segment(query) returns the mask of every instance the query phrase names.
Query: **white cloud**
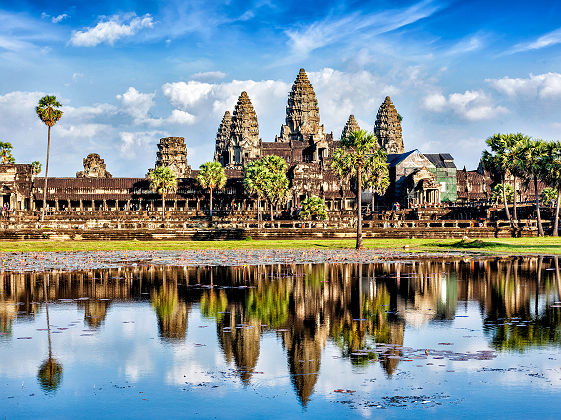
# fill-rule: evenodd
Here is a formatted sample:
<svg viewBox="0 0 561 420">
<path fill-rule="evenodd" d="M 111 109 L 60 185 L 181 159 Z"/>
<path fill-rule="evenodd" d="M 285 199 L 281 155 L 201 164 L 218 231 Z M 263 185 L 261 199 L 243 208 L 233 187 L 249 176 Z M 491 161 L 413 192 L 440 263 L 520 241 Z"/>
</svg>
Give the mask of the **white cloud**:
<svg viewBox="0 0 561 420">
<path fill-rule="evenodd" d="M 51 22 L 54 23 L 58 23 L 65 19 L 69 17 L 69 15 L 65 13 L 61 14 L 57 16 L 53 16 L 51 19 Z"/>
<path fill-rule="evenodd" d="M 117 95 L 116 97 L 121 103 L 124 112 L 133 117 L 135 121 L 140 122 L 148 118 L 148 114 L 154 103 L 153 99 L 156 93 L 141 93 L 133 87 L 129 87 L 125 93 Z"/>
<path fill-rule="evenodd" d="M 210 71 L 208 72 L 202 72 L 196 73 L 191 76 L 192 79 L 204 81 L 211 81 L 223 79 L 226 75 L 226 73 L 219 71 Z"/>
<path fill-rule="evenodd" d="M 292 51 L 292 55 L 299 58 L 306 57 L 310 52 L 328 45 L 355 37 L 361 33 L 366 33 L 371 37 L 398 29 L 427 17 L 439 10 L 442 6 L 431 0 L 425 0 L 403 9 L 397 9 L 364 15 L 357 12 L 343 17 L 334 18 L 330 17 L 315 22 L 307 26 L 284 31 L 288 38 L 288 43 Z"/>
<path fill-rule="evenodd" d="M 194 105 L 203 99 L 207 97 L 213 88 L 212 84 L 195 81 L 190 81 L 187 83 L 183 82 L 167 83 L 162 86 L 162 90 L 164 95 L 169 98 L 170 102 L 175 106 L 180 106 L 186 108 Z"/>
<path fill-rule="evenodd" d="M 504 107 L 494 105 L 491 97 L 481 90 L 467 90 L 463 93 L 453 93 L 446 97 L 439 93 L 433 93 L 426 96 L 423 100 L 422 104 L 425 109 L 435 112 L 442 112 L 449 109 L 462 118 L 471 121 L 477 121 L 491 119 L 509 111 Z"/>
<path fill-rule="evenodd" d="M 112 45 L 121 38 L 125 37 L 129 37 L 134 35 L 144 28 L 152 28 L 154 25 L 154 20 L 149 14 L 139 17 L 134 14 L 128 14 L 126 15 L 114 15 L 99 22 L 96 26 L 87 28 L 83 31 L 73 31 L 70 41 L 73 46 L 91 47 L 96 46 L 102 43 L 106 43 Z"/>
<path fill-rule="evenodd" d="M 543 99 L 552 98 L 561 98 L 561 74 L 549 72 L 537 75 L 530 74 L 528 78 L 516 78 L 504 77 L 500 79 L 487 79 L 486 81 L 497 90 L 509 96 L 536 96 Z"/>
<path fill-rule="evenodd" d="M 147 149 L 150 149 L 150 144 L 154 150 L 159 138 L 169 136 L 168 132 L 156 130 L 158 131 L 124 132 L 120 132 L 119 135 L 121 142 L 119 146 L 120 156 L 125 159 L 130 160 L 136 159 L 138 153 L 147 154 Z"/>
<path fill-rule="evenodd" d="M 510 53 L 514 53 L 540 49 L 555 45 L 561 43 L 561 27 L 555 30 L 543 35 L 539 37 L 535 40 L 530 42 L 516 44 L 510 51 Z"/>
</svg>

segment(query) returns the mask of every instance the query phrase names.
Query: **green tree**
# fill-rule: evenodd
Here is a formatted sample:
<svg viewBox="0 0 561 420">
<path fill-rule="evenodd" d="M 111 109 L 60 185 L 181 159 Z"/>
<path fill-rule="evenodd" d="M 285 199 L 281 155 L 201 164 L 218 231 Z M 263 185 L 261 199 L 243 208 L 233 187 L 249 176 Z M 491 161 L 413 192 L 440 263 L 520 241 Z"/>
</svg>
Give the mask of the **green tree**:
<svg viewBox="0 0 561 420">
<path fill-rule="evenodd" d="M 43 192 L 43 203 L 41 217 L 41 223 L 43 223 L 46 206 L 47 187 L 48 177 L 49 159 L 50 147 L 51 129 L 62 116 L 63 112 L 59 109 L 62 105 L 57 101 L 56 97 L 47 95 L 40 99 L 37 107 L 36 108 L 36 113 L 39 118 L 48 128 L 48 136 L 46 160 L 45 178 Z"/>
<path fill-rule="evenodd" d="M 545 187 L 541 192 L 541 198 L 542 202 L 550 207 L 552 207 L 555 205 L 555 201 L 557 196 L 557 191 L 555 188 L 551 187 Z"/>
<path fill-rule="evenodd" d="M 15 163 L 15 159 L 12 155 L 12 151 L 13 147 L 11 143 L 7 142 L 0 142 L 0 159 L 2 164 L 13 163 Z"/>
<path fill-rule="evenodd" d="M 152 190 L 157 192 L 162 195 L 162 220 L 166 219 L 165 218 L 165 198 L 168 193 L 177 191 L 177 178 L 172 169 L 166 166 L 161 166 L 156 168 L 149 173 L 150 187 Z"/>
<path fill-rule="evenodd" d="M 220 163 L 215 161 L 207 162 L 201 165 L 198 174 L 196 178 L 199 183 L 204 189 L 208 189 L 210 193 L 210 216 L 212 219 L 213 209 L 213 190 L 222 188 L 225 186 L 227 179 L 225 174 L 224 169 Z"/>
<path fill-rule="evenodd" d="M 305 198 L 301 203 L 301 207 L 300 216 L 303 220 L 324 220 L 327 218 L 327 214 L 326 207 L 324 201 L 320 197 L 314 196 Z"/>
<path fill-rule="evenodd" d="M 492 172 L 499 174 L 501 179 L 501 184 L 506 184 L 506 178 L 509 173 L 514 177 L 514 184 L 516 187 L 516 177 L 521 175 L 523 169 L 520 165 L 520 158 L 522 151 L 522 145 L 530 138 L 520 133 L 514 134 L 495 134 L 487 139 L 486 143 L 492 151 L 484 151 L 482 157 L 482 163 L 484 168 Z M 513 219 L 509 211 L 508 202 L 506 195 L 507 189 L 503 189 L 503 200 L 507 220 L 513 225 Z M 514 219 L 517 219 L 516 208 L 516 194 L 513 194 L 513 201 Z"/>
<path fill-rule="evenodd" d="M 554 236 L 558 236 L 559 218 L 559 211 L 561 204 L 561 142 L 556 141 L 554 142 L 547 143 L 547 151 L 545 155 L 544 172 L 544 180 L 552 187 L 546 188 L 542 191 L 542 196 L 545 202 L 551 201 L 553 199 L 551 196 L 551 189 L 556 196 L 555 203 L 555 209 L 554 224 L 552 234 Z M 543 197 L 545 193 L 548 197 Z"/>
<path fill-rule="evenodd" d="M 42 166 L 40 162 L 38 161 L 34 161 L 31 163 L 32 167 L 32 171 L 33 175 L 37 175 L 41 172 L 42 168 Z"/>
<path fill-rule="evenodd" d="M 289 181 L 286 175 L 287 167 L 285 160 L 281 157 L 272 155 L 268 155 L 261 159 L 265 172 L 265 177 L 266 181 L 265 186 L 265 196 L 270 206 L 270 213 L 271 221 L 273 221 L 273 207 L 278 210 L 278 206 L 286 201 L 289 193 Z"/>
<path fill-rule="evenodd" d="M 533 182 L 535 193 L 535 201 L 538 225 L 538 232 L 539 236 L 544 236 L 543 226 L 542 225 L 540 208 L 538 186 L 538 180 L 543 178 L 546 167 L 548 147 L 543 140 L 535 140 L 525 137 L 520 146 L 520 154 L 518 155 L 517 164 L 521 169 L 525 175 L 527 183 L 534 181 Z"/>
<path fill-rule="evenodd" d="M 350 132 L 346 137 L 342 138 L 340 142 L 340 146 L 334 151 L 332 159 L 332 168 L 344 179 L 352 178 L 356 180 L 357 190 L 357 198 L 356 202 L 357 214 L 357 232 L 356 249 L 363 249 L 361 206 L 361 199 L 363 184 L 363 178 L 368 178 L 368 168 L 376 164 L 379 155 L 378 150 L 378 142 L 375 135 L 364 130 Z"/>
<path fill-rule="evenodd" d="M 249 163 L 244 168 L 244 185 L 249 193 L 257 196 L 258 216 L 258 220 L 261 220 L 260 203 L 261 199 L 266 199 L 270 206 L 270 212 L 271 222 L 273 219 L 273 209 L 286 200 L 289 192 L 289 181 L 286 175 L 287 165 L 283 158 L 270 155 Z"/>
<path fill-rule="evenodd" d="M 498 184 L 493 187 L 491 199 L 497 204 L 500 203 L 504 203 L 504 198 L 505 194 L 506 196 L 507 201 L 508 201 L 512 200 L 513 194 L 513 189 L 511 185 L 507 184 L 505 184 L 505 188 L 503 190 L 503 184 Z"/>
<path fill-rule="evenodd" d="M 256 160 L 244 166 L 244 178 L 243 180 L 244 186 L 249 194 L 256 196 L 257 200 L 258 221 L 261 221 L 260 201 L 265 197 L 266 191 L 267 175 L 262 160 Z"/>
<path fill-rule="evenodd" d="M 371 202 L 371 211 L 374 212 L 374 206 L 375 194 L 384 195 L 390 185 L 389 172 L 387 161 L 387 155 L 384 149 L 379 149 L 372 154 L 372 159 L 369 159 L 367 163 L 363 185 L 364 188 L 370 188 L 372 193 Z"/>
</svg>

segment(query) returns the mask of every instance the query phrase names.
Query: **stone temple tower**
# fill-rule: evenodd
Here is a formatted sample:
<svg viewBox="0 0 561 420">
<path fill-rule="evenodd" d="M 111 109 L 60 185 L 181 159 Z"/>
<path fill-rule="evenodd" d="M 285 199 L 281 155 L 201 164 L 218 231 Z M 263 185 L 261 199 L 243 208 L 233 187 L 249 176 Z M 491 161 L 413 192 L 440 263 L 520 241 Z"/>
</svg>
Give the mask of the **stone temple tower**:
<svg viewBox="0 0 561 420">
<path fill-rule="evenodd" d="M 259 130 L 257 116 L 253 106 L 245 90 L 240 96 L 231 117 L 229 112 L 226 112 L 219 127 L 216 139 L 215 160 L 219 161 L 224 167 L 241 169 L 245 163 L 260 157 L 262 141 L 259 137 Z"/>
<path fill-rule="evenodd" d="M 342 132 L 341 137 L 342 138 L 346 137 L 346 136 L 352 132 L 361 130 L 353 114 L 352 116 L 352 113 L 349 117 L 347 122 Z"/>
<path fill-rule="evenodd" d="M 318 103 L 315 93 L 304 69 L 300 69 L 299 73 L 295 81 L 289 94 L 288 103 L 286 110 L 286 124 L 282 125 L 280 136 L 276 138 L 276 142 L 288 142 L 292 140 L 303 141 L 309 140 L 314 143 L 324 140 L 325 137 L 323 125 L 320 125 L 320 119 Z"/>
<path fill-rule="evenodd" d="M 404 146 L 402 136 L 402 132 L 400 120 L 397 112 L 389 96 L 387 96 L 378 111 L 376 121 L 375 120 L 374 132 L 378 139 L 381 148 L 385 149 L 388 154 L 399 154 L 404 153 Z"/>
<path fill-rule="evenodd" d="M 191 173 L 191 169 L 187 162 L 187 151 L 184 139 L 183 137 L 169 137 L 165 138 L 161 138 L 158 148 L 156 163 L 155 167 L 157 168 L 162 166 L 166 166 L 171 168 L 177 178 L 184 178 L 189 177 Z"/>
<path fill-rule="evenodd" d="M 229 162 L 229 152 L 227 149 L 229 145 L 231 129 L 232 119 L 230 112 L 226 111 L 217 132 L 216 141 L 215 153 L 214 160 L 219 162 L 225 167 Z"/>
</svg>

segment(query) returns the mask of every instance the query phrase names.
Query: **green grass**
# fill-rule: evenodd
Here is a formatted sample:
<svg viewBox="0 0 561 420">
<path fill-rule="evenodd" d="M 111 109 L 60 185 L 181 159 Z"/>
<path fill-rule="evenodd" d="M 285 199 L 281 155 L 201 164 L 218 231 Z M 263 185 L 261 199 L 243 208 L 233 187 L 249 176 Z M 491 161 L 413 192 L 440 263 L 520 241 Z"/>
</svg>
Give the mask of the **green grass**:
<svg viewBox="0 0 561 420">
<path fill-rule="evenodd" d="M 0 252 L 65 251 L 100 251 L 123 250 L 176 250 L 219 249 L 292 249 L 301 248 L 327 249 L 354 248 L 355 240 L 279 240 L 269 241 L 251 240 L 229 241 L 49 241 L 12 241 L 0 242 Z M 452 239 L 368 239 L 363 242 L 366 248 L 390 249 L 411 252 L 443 252 L 454 250 L 483 253 L 504 254 L 561 254 L 561 238 L 534 238 L 525 238 L 489 239 L 463 241 Z"/>
</svg>

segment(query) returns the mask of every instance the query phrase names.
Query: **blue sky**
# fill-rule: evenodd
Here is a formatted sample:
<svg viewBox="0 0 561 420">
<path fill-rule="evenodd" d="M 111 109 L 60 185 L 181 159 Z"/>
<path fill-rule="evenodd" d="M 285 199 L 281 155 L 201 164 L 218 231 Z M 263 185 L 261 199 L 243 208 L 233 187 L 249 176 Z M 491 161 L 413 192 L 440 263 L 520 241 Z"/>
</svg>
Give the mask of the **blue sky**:
<svg viewBox="0 0 561 420">
<path fill-rule="evenodd" d="M 101 155 L 113 176 L 142 176 L 154 165 L 158 140 L 165 136 L 185 136 L 192 168 L 212 159 L 216 132 L 224 111 L 232 109 L 241 91 L 246 89 L 256 109 L 263 141 L 273 141 L 284 121 L 287 95 L 300 67 L 306 68 L 316 92 L 325 129 L 338 137 L 349 114 L 354 114 L 362 128 L 372 130 L 378 107 L 389 94 L 403 118 L 405 149 L 452 153 L 458 167 L 476 168 L 485 138 L 496 132 L 523 132 L 536 138 L 559 139 L 561 124 L 561 3 L 546 1 L 397 1 L 191 1 L 151 2 L 145 1 L 45 2 L 0 0 L 0 140 L 12 142 L 17 162 L 45 161 L 46 129 L 34 115 L 34 107 L 42 94 L 55 94 L 63 104 L 64 115 L 53 131 L 51 175 L 72 176 L 82 168 L 82 158 L 95 151 Z"/>
</svg>

